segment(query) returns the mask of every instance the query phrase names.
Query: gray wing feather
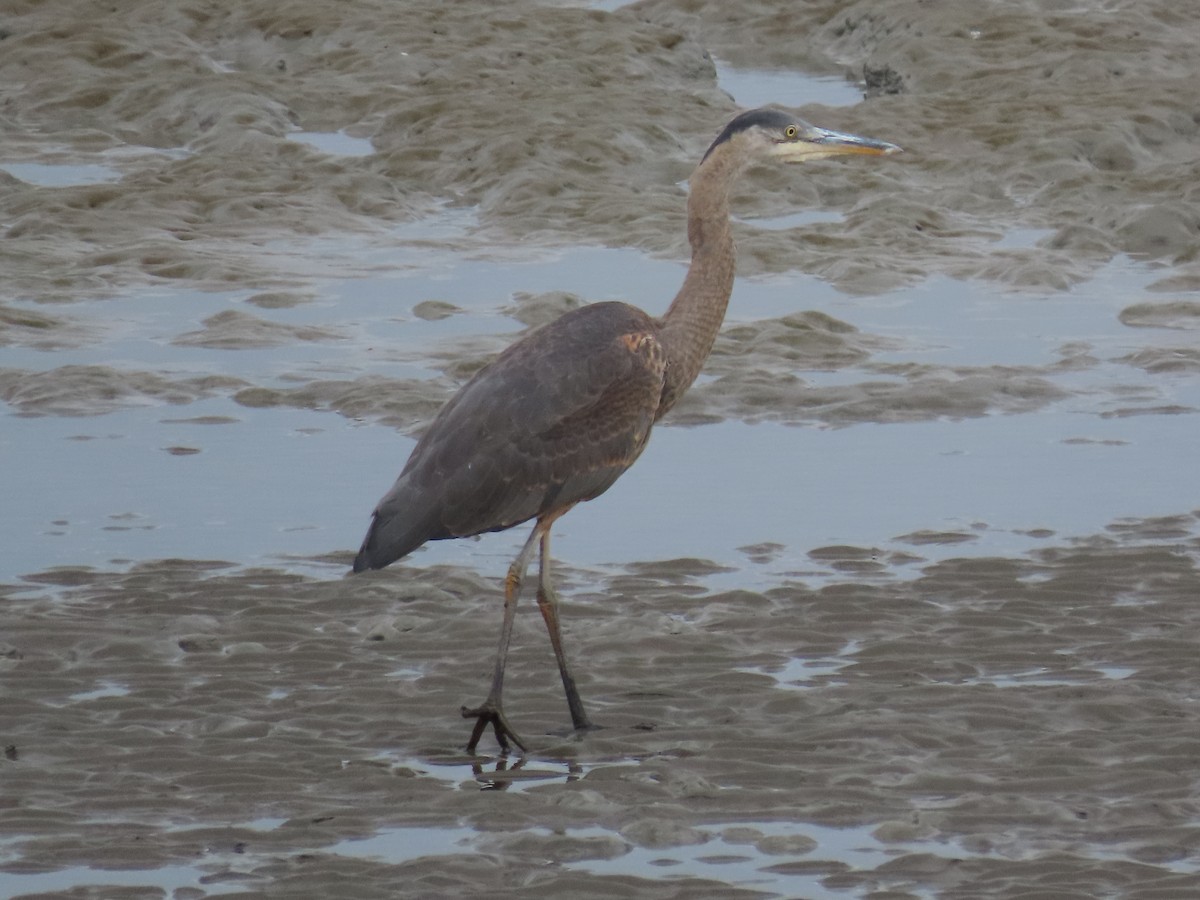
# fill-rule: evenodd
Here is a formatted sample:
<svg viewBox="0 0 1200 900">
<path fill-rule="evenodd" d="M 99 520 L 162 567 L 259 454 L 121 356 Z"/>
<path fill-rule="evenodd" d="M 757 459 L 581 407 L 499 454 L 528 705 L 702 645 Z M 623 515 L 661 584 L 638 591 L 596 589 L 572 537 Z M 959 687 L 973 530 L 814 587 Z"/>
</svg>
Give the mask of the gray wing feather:
<svg viewBox="0 0 1200 900">
<path fill-rule="evenodd" d="M 602 303 L 580 308 L 517 342 L 474 376 L 444 407 L 417 444 L 397 482 L 379 504 L 355 568 L 381 567 L 428 540 L 461 537 L 506 528 L 599 495 L 635 460 L 646 444 L 662 392 L 663 362 L 653 320 L 635 308 L 619 303 Z"/>
</svg>

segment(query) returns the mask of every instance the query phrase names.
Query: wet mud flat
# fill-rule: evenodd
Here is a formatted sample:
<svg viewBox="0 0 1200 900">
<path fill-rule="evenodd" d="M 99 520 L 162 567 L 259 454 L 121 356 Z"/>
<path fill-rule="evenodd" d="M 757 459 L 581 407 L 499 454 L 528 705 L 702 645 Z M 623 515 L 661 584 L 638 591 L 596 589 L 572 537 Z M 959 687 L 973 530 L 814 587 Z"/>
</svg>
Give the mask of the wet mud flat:
<svg viewBox="0 0 1200 900">
<path fill-rule="evenodd" d="M 460 4 L 125 1 L 114 4 L 16 2 L 0 13 L 0 84 L 7 84 L 0 137 L 0 546 L 0 895 L 26 898 L 431 897 L 1180 898 L 1200 895 L 1200 470 L 1194 465 L 1200 390 L 1198 11 L 1176 3 L 673 2 Z M 571 736 L 550 650 L 531 599 L 519 615 L 505 703 L 531 754 L 466 756 L 460 706 L 483 698 L 500 615 L 500 577 L 523 534 L 438 544 L 381 573 L 345 578 L 353 546 L 417 434 L 461 382 L 516 335 L 584 302 L 621 298 L 660 314 L 684 274 L 686 179 L 700 152 L 738 107 L 780 102 L 819 124 L 899 142 L 907 152 L 883 167 L 832 164 L 750 173 L 734 197 L 740 268 L 729 317 L 704 375 L 616 488 L 555 527 L 567 646 L 597 731 Z"/>
<path fill-rule="evenodd" d="M 823 587 L 786 579 L 765 591 L 707 589 L 712 564 L 689 559 L 640 564 L 620 573 L 566 570 L 568 639 L 593 716 L 603 727 L 580 738 L 570 735 L 552 661 L 532 605 L 519 618 L 507 703 L 533 749 L 527 758 L 463 755 L 466 724 L 455 713 L 485 687 L 498 611 L 494 581 L 443 568 L 391 570 L 365 578 L 324 579 L 185 561 L 149 563 L 111 574 L 61 569 L 5 591 L 6 783 L 4 884 L 17 896 L 158 896 L 178 878 L 175 896 L 238 895 L 436 896 L 457 893 L 611 896 L 1187 896 L 1196 888 L 1197 820 L 1196 642 L 1200 637 L 1200 541 L 1195 520 L 1141 522 L 1022 558 L 947 559 L 903 577 L 873 548 L 832 547 L 813 552 L 812 570 L 828 577 Z M 66 890 L 67 880 L 115 887 Z"/>
</svg>

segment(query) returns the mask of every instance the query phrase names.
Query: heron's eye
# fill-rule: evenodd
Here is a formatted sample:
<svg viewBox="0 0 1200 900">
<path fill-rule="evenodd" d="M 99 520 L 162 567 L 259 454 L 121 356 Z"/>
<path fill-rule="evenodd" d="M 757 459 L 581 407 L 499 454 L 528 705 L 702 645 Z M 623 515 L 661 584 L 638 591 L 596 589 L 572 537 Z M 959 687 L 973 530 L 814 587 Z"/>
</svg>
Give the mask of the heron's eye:
<svg viewBox="0 0 1200 900">
<path fill-rule="evenodd" d="M 785 129 L 784 133 L 786 138 L 790 140 L 796 138 L 798 134 L 798 128 L 794 125 L 788 125 Z"/>
</svg>

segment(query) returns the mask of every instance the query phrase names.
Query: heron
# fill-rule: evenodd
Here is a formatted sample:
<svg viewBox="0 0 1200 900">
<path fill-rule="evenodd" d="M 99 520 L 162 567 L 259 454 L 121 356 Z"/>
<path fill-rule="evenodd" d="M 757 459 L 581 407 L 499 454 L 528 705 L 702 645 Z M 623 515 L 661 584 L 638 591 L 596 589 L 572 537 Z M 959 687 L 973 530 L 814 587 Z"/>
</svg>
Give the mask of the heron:
<svg viewBox="0 0 1200 900">
<path fill-rule="evenodd" d="M 755 161 L 801 162 L 846 154 L 885 156 L 901 151 L 895 144 L 818 127 L 775 107 L 741 112 L 717 135 L 688 181 L 687 230 L 692 256 L 683 284 L 664 315 L 658 318 L 622 301 L 597 302 L 576 308 L 516 341 L 468 380 L 442 408 L 417 442 L 393 487 L 380 500 L 353 566 L 354 572 L 385 567 L 430 541 L 468 537 L 534 522 L 529 536 L 506 572 L 500 638 L 489 691 L 481 705 L 461 708 L 462 717 L 475 720 L 466 750 L 472 754 L 490 724 L 501 752 L 509 752 L 509 740 L 525 753 L 528 746 L 507 720 L 502 701 L 505 670 L 518 599 L 535 547 L 540 552 L 536 602 L 547 629 L 576 733 L 595 727 L 585 710 L 563 648 L 558 599 L 551 575 L 550 533 L 555 522 L 577 504 L 601 496 L 641 456 L 655 424 L 672 409 L 699 374 L 723 321 L 734 284 L 736 255 L 730 215 L 730 189 L 739 175 Z"/>
</svg>

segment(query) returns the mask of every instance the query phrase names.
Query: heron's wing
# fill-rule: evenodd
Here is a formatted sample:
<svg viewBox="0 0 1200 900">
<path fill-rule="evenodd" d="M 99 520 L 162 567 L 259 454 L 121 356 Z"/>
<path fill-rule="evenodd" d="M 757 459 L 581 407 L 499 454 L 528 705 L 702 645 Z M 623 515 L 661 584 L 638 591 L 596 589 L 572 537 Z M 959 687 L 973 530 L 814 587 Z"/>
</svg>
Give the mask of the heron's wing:
<svg viewBox="0 0 1200 900">
<path fill-rule="evenodd" d="M 418 443 L 396 487 L 381 503 L 376 515 L 413 514 L 417 505 L 435 518 L 428 539 L 462 536 L 501 529 L 599 495 L 635 460 L 646 444 L 662 392 L 664 360 L 653 320 L 634 308 L 617 302 L 582 307 L 519 341 L 476 375 L 442 410 Z"/>
</svg>

